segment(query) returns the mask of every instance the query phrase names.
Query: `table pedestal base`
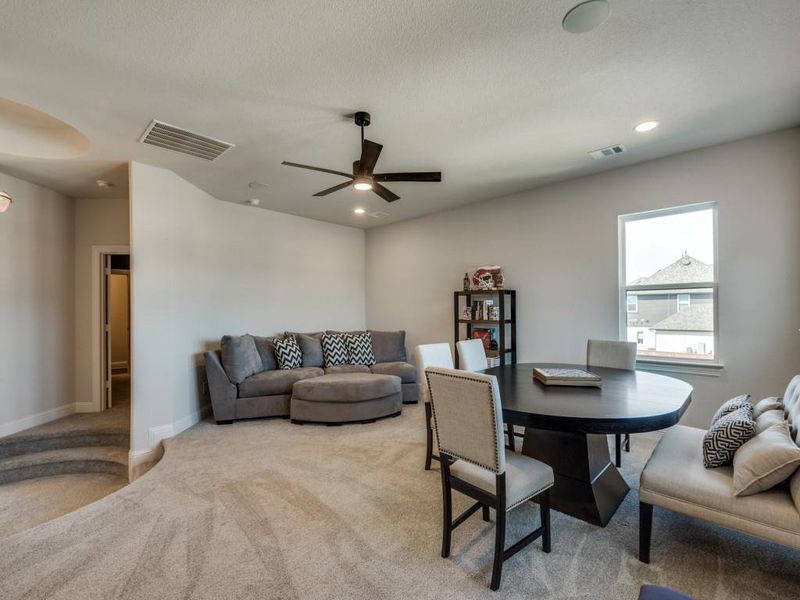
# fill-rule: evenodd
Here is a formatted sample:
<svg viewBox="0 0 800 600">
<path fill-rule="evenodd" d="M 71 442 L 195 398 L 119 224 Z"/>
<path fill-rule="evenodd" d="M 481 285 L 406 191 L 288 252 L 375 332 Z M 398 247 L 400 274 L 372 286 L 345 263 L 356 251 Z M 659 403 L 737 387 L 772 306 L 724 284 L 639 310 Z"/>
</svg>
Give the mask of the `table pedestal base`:
<svg viewBox="0 0 800 600">
<path fill-rule="evenodd" d="M 556 510 L 596 525 L 606 526 L 629 491 L 629 487 L 610 459 L 606 435 L 575 433 L 544 430 L 528 427 L 525 432 L 522 453 L 550 465 L 554 470 L 555 484 L 550 492 L 551 506 Z"/>
</svg>

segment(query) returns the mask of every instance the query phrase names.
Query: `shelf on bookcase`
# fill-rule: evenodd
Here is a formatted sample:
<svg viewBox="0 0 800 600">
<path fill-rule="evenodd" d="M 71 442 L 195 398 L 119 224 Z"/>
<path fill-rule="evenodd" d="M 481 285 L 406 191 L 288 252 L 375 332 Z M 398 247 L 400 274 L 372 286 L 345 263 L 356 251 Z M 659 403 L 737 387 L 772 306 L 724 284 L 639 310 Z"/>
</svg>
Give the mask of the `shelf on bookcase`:
<svg viewBox="0 0 800 600">
<path fill-rule="evenodd" d="M 499 325 L 502 323 L 498 320 L 477 320 L 459 319 L 457 322 L 467 324 L 482 324 L 495 325 Z M 504 323 L 509 324 L 512 322 L 511 319 L 505 319 Z"/>
<path fill-rule="evenodd" d="M 500 290 L 480 290 L 460 291 L 456 291 L 455 294 L 459 296 L 491 295 L 508 294 L 515 294 L 515 290 L 504 289 Z"/>
</svg>

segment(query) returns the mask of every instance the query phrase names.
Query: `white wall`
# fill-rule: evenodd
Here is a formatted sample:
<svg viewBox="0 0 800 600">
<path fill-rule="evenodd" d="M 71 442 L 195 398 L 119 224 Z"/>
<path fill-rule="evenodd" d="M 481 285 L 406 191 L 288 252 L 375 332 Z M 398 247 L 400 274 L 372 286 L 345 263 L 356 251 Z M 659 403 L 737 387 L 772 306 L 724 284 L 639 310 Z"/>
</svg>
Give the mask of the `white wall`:
<svg viewBox="0 0 800 600">
<path fill-rule="evenodd" d="M 222 334 L 271 334 L 285 330 L 313 331 L 326 328 L 347 329 L 365 327 L 364 231 L 217 200 L 171 172 L 133 162 L 130 175 L 132 264 L 131 268 L 133 453 L 145 452 L 159 438 L 174 434 L 195 422 L 199 417 L 202 390 L 198 375 L 203 351 L 217 347 Z"/>
<path fill-rule="evenodd" d="M 8 191 L 14 200 L 8 211 L 0 215 L 0 437 L 71 413 L 74 409 L 74 305 L 73 258 L 75 205 L 72 199 L 40 186 L 0 173 L 0 189 Z"/>
<path fill-rule="evenodd" d="M 621 214 L 707 201 L 718 201 L 719 235 L 719 292 L 720 358 L 726 367 L 720 378 L 679 375 L 695 386 L 694 401 L 683 422 L 704 426 L 719 403 L 736 394 L 748 391 L 757 397 L 782 393 L 789 378 L 800 371 L 800 129 L 792 129 L 607 172 L 372 230 L 367 232 L 367 324 L 374 329 L 407 329 L 409 345 L 452 340 L 452 290 L 460 289 L 464 271 L 479 264 L 500 264 L 504 267 L 506 286 L 518 290 L 519 361 L 584 361 L 587 337 L 616 339 L 618 332 L 618 262 L 617 217 Z"/>
<path fill-rule="evenodd" d="M 75 245 L 74 249 L 75 263 L 74 273 L 75 283 L 75 369 L 75 395 L 79 407 L 88 410 L 96 410 L 92 400 L 92 245 L 129 245 L 129 206 L 127 198 L 108 199 L 76 199 L 75 204 Z"/>
</svg>

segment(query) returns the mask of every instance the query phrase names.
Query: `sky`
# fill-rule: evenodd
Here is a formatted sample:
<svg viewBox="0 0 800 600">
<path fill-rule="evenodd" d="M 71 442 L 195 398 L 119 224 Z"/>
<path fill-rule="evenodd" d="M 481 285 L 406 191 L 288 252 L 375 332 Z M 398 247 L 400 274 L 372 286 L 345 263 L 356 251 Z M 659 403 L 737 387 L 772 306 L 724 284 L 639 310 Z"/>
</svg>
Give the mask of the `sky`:
<svg viewBox="0 0 800 600">
<path fill-rule="evenodd" d="M 681 257 L 685 251 L 691 256 L 705 263 L 713 264 L 713 209 L 625 222 L 626 260 L 626 278 L 628 283 L 640 277 L 647 277 Z"/>
</svg>

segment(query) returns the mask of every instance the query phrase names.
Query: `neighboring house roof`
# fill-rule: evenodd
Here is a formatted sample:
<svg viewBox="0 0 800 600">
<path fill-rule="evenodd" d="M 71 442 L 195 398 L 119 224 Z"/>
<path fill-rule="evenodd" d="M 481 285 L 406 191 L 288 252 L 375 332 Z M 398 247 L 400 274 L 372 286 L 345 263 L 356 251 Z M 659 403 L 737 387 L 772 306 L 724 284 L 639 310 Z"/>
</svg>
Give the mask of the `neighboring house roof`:
<svg viewBox="0 0 800 600">
<path fill-rule="evenodd" d="M 692 331 L 713 332 L 713 303 L 706 302 L 692 305 L 686 309 L 672 314 L 654 325 L 650 329 L 658 331 Z"/>
<path fill-rule="evenodd" d="M 633 281 L 630 285 L 678 284 L 685 283 L 696 283 L 713 281 L 713 266 L 705 263 L 685 253 L 682 257 L 666 267 L 659 270 L 649 277 L 642 277 Z"/>
</svg>

